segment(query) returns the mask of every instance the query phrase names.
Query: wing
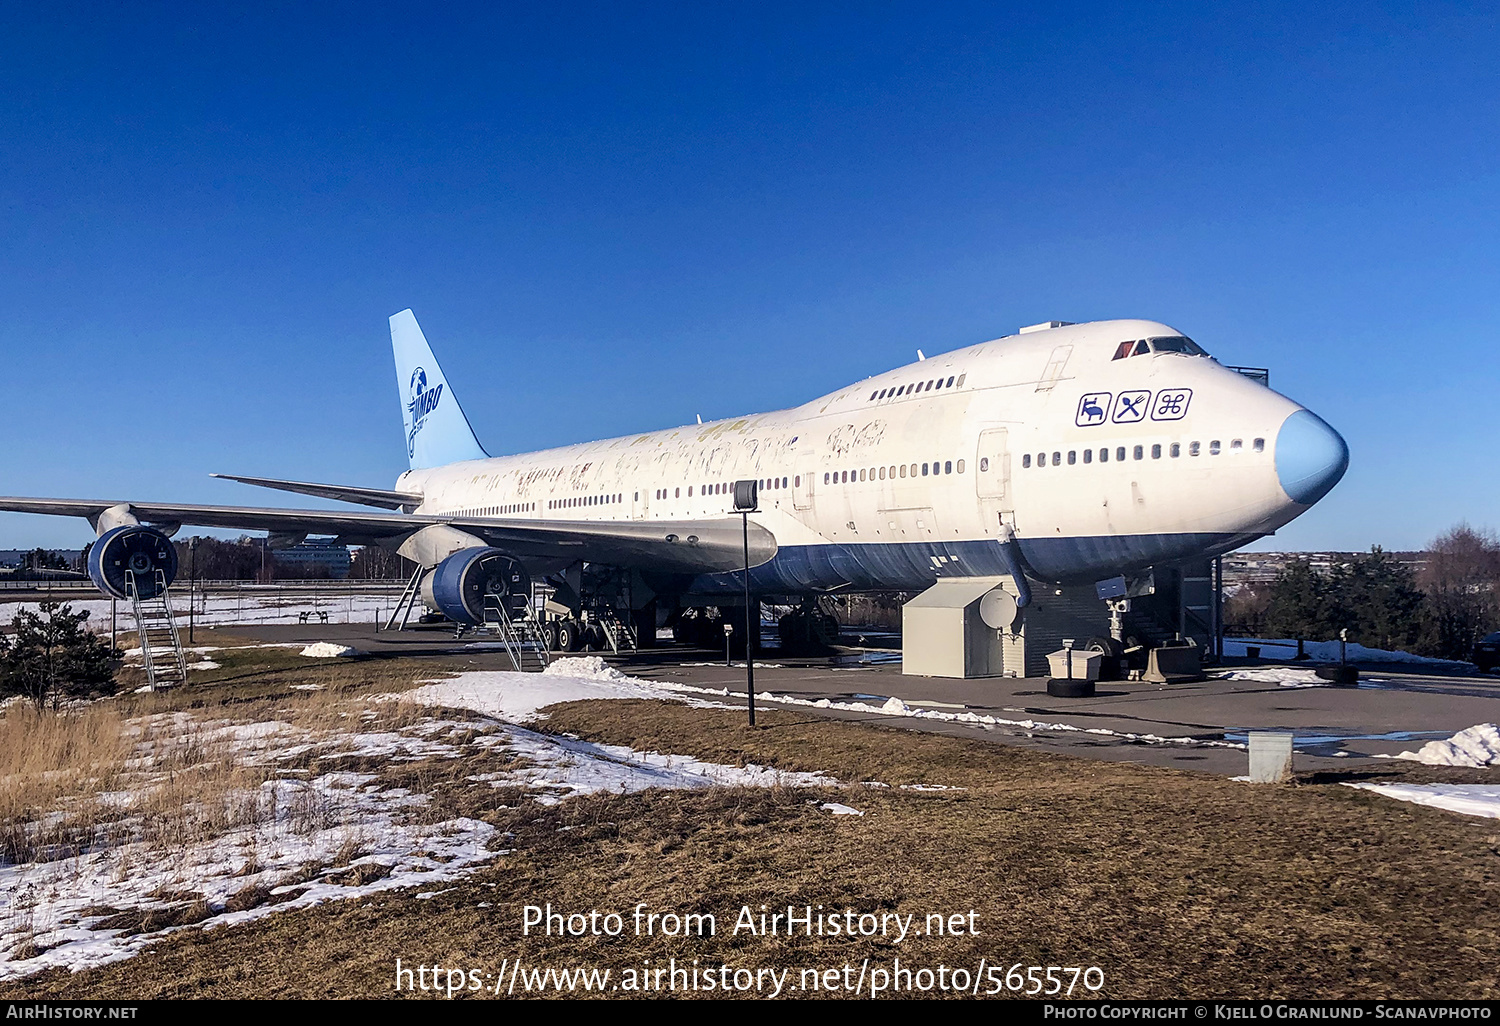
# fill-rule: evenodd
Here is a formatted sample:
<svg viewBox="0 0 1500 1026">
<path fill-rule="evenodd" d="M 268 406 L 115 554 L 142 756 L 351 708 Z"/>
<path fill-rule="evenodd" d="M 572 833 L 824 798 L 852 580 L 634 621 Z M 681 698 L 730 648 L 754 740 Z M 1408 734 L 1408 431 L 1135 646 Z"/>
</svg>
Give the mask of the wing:
<svg viewBox="0 0 1500 1026">
<path fill-rule="evenodd" d="M 746 543 L 741 522 L 735 518 L 683 521 L 574 521 L 316 510 L 10 497 L 0 497 L 0 511 L 84 517 L 93 523 L 108 509 L 125 506 L 142 522 L 173 529 L 187 525 L 293 534 L 335 535 L 344 544 L 395 544 L 426 526 L 443 523 L 466 531 L 523 559 L 585 561 L 629 568 L 677 573 L 714 573 L 744 568 Z M 772 559 L 778 549 L 774 534 L 753 522 L 747 526 L 750 566 L 758 566 Z"/>
<path fill-rule="evenodd" d="M 423 498 L 422 494 L 355 486 L 337 485 L 211 473 L 212 477 L 263 487 L 305 494 L 363 505 L 398 510 L 404 507 L 413 509 L 421 505 Z"/>
</svg>

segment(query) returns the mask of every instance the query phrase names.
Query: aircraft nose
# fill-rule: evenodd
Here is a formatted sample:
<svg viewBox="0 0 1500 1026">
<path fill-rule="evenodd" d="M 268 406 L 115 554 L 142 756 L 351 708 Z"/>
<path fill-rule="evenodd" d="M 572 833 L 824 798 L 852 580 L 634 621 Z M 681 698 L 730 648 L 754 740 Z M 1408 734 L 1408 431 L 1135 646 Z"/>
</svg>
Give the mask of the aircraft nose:
<svg viewBox="0 0 1500 1026">
<path fill-rule="evenodd" d="M 1318 501 L 1335 486 L 1347 470 L 1349 457 L 1348 446 L 1339 434 L 1318 416 L 1304 408 L 1289 415 L 1280 428 L 1275 442 L 1274 457 L 1276 472 L 1282 489 L 1293 502 L 1310 505 Z"/>
</svg>

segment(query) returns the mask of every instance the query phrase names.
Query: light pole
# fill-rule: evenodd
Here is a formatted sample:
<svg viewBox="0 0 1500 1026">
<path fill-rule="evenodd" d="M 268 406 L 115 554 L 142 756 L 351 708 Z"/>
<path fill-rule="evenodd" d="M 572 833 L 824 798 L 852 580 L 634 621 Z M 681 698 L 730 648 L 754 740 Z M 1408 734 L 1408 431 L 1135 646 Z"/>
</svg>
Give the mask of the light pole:
<svg viewBox="0 0 1500 1026">
<path fill-rule="evenodd" d="M 748 722 L 752 728 L 755 724 L 755 715 L 753 669 L 753 644 L 758 626 L 758 614 L 752 622 L 752 612 L 750 586 L 750 566 L 748 546 L 748 514 L 758 511 L 758 480 L 740 480 L 733 483 L 734 511 L 742 515 L 742 530 L 744 561 L 745 638 L 746 652 Z"/>
<path fill-rule="evenodd" d="M 196 601 L 195 594 L 195 556 L 198 539 L 195 535 L 189 541 L 190 565 L 189 569 L 190 573 L 189 582 L 190 586 L 189 595 L 189 607 L 190 621 L 189 638 L 190 644 L 194 644 L 195 614 Z"/>
</svg>

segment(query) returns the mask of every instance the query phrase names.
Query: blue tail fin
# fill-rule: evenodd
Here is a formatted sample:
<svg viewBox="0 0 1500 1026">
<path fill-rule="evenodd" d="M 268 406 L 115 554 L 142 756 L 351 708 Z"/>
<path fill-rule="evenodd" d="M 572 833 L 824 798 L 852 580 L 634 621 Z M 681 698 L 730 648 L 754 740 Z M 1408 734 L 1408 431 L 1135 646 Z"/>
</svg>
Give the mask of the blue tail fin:
<svg viewBox="0 0 1500 1026">
<path fill-rule="evenodd" d="M 408 309 L 389 317 L 398 388 L 402 404 L 410 469 L 420 469 L 487 457 L 440 368 L 412 312 Z"/>
</svg>

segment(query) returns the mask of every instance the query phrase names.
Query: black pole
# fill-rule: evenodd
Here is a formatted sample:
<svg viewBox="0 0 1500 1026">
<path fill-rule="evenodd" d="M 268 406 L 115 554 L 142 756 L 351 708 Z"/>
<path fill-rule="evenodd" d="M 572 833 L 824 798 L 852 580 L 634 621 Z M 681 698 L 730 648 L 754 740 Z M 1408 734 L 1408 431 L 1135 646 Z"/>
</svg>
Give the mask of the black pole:
<svg viewBox="0 0 1500 1026">
<path fill-rule="evenodd" d="M 189 603 L 190 623 L 189 638 L 190 644 L 194 644 L 195 614 L 196 601 L 195 596 L 195 557 L 197 542 L 197 538 L 195 537 L 190 540 L 190 579 Z"/>
<path fill-rule="evenodd" d="M 748 547 L 748 512 L 742 512 L 742 525 L 744 552 L 744 590 L 746 627 L 745 642 L 746 646 L 747 698 L 748 718 L 751 728 L 755 725 L 754 683 L 753 678 L 753 648 L 752 615 L 750 593 L 750 569 Z"/>
</svg>

